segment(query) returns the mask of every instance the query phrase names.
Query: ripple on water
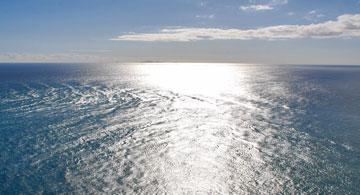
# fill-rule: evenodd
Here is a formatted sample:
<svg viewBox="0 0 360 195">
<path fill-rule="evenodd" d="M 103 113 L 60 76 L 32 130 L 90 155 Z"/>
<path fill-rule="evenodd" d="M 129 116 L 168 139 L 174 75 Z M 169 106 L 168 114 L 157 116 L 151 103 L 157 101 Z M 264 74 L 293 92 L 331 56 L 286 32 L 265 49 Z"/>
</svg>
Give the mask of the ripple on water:
<svg viewBox="0 0 360 195">
<path fill-rule="evenodd" d="M 32 162 L 32 168 L 50 170 L 54 160 L 64 159 L 64 162 L 58 162 L 65 168 L 64 181 L 72 186 L 73 191 L 81 193 L 109 192 L 116 193 L 188 193 L 192 192 L 207 193 L 272 193 L 281 192 L 284 178 L 279 177 L 275 180 L 274 172 L 262 156 L 266 154 L 270 156 L 279 151 L 259 145 L 265 140 L 269 140 L 278 127 L 271 125 L 275 118 L 269 118 L 271 111 L 268 105 L 250 100 L 229 96 L 225 99 L 196 96 L 182 95 L 168 91 L 125 89 L 110 88 L 106 86 L 88 85 L 70 83 L 64 84 L 47 85 L 40 89 L 35 86 L 26 85 L 26 91 L 11 100 L 21 105 L 16 108 L 22 110 L 22 115 L 40 113 L 56 118 L 61 112 L 61 120 L 50 121 L 46 130 L 39 129 L 34 138 L 30 133 L 26 145 L 34 143 L 34 148 L 37 152 L 26 158 Z M 278 143 L 278 140 L 272 139 L 269 145 Z"/>
<path fill-rule="evenodd" d="M 342 164 L 328 163 L 327 157 L 340 158 L 341 154 L 339 149 L 356 154 L 356 147 L 326 139 L 325 141 L 312 136 L 306 131 L 301 131 L 295 124 L 297 120 L 307 114 L 304 107 L 311 105 L 306 93 L 316 91 L 316 86 L 307 83 L 300 89 L 305 90 L 304 94 L 295 93 L 289 83 L 279 81 L 278 77 L 262 77 L 258 75 L 247 78 L 246 70 L 240 79 L 239 90 L 235 87 L 232 92 L 224 91 L 217 84 L 217 93 L 210 88 L 196 93 L 179 92 L 166 83 L 164 89 L 157 86 L 133 86 L 115 82 L 87 80 L 83 81 L 21 82 L 2 84 L 2 88 L 7 88 L 6 92 L 1 93 L 0 105 L 1 118 L 2 135 L 0 139 L 1 153 L 1 167 L 0 180 L 3 191 L 10 193 L 63 193 L 174 194 L 282 194 L 337 192 L 347 192 L 341 190 L 341 186 L 349 187 L 349 183 L 356 181 Z M 324 180 L 339 181 L 332 172 L 341 177 L 340 184 L 332 189 Z M 230 79 L 222 79 L 225 83 Z M 175 82 L 176 86 L 182 84 Z"/>
</svg>

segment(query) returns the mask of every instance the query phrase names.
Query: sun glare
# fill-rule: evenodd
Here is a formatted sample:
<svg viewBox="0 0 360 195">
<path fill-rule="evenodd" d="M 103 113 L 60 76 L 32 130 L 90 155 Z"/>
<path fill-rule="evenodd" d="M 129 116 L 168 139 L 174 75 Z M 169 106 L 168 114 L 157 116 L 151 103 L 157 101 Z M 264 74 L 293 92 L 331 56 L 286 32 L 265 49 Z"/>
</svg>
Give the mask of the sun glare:
<svg viewBox="0 0 360 195">
<path fill-rule="evenodd" d="M 234 66 L 230 64 L 199 63 L 153 63 L 151 64 L 143 64 L 138 67 L 139 71 L 143 73 L 145 77 L 145 81 L 153 85 L 169 90 L 181 93 L 192 94 L 217 95 L 232 87 L 234 79 Z"/>
</svg>

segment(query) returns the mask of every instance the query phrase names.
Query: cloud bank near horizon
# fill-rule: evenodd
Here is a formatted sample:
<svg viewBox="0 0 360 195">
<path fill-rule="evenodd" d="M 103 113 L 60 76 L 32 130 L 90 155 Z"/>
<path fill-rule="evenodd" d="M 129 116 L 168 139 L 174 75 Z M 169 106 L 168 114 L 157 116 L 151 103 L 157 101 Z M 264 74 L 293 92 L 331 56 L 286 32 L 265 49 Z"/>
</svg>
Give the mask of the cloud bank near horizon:
<svg viewBox="0 0 360 195">
<path fill-rule="evenodd" d="M 103 62 L 111 60 L 115 61 L 115 58 L 111 58 L 99 55 L 95 55 L 94 53 L 90 54 L 68 53 L 56 53 L 44 54 L 24 53 L 0 53 L 0 62 Z"/>
<path fill-rule="evenodd" d="M 280 25 L 251 29 L 232 29 L 210 28 L 185 28 L 163 29 L 155 33 L 132 33 L 121 35 L 111 39 L 111 40 L 122 41 L 140 41 L 153 42 L 157 41 L 172 42 L 184 42 L 206 40 L 251 40 L 255 39 L 262 40 L 281 40 L 303 38 L 347 38 L 360 37 L 360 14 L 343 14 L 345 15 L 338 16 L 336 20 L 325 21 L 321 23 L 304 25 Z"/>
</svg>

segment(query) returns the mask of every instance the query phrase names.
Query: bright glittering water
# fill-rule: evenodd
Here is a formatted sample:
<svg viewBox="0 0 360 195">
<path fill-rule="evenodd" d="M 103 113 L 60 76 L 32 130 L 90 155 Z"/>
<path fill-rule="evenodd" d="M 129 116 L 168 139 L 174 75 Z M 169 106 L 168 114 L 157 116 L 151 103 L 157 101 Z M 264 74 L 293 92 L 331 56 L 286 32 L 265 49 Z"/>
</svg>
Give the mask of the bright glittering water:
<svg viewBox="0 0 360 195">
<path fill-rule="evenodd" d="M 0 72 L 0 194 L 61 193 L 88 194 L 98 193 L 121 194 L 288 194 L 360 194 L 360 67 L 352 66 L 267 66 L 208 64 L 154 64 L 98 65 L 12 64 L 1 64 Z"/>
</svg>

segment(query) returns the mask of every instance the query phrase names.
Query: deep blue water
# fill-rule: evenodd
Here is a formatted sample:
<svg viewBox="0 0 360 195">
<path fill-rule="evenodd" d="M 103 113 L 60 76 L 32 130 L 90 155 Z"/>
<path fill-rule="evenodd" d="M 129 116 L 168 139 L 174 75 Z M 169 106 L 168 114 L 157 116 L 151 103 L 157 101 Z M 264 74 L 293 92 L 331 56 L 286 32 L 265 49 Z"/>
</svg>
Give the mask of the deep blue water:
<svg viewBox="0 0 360 195">
<path fill-rule="evenodd" d="M 360 194 L 360 66 L 270 66 L 211 64 L 116 64 L 112 65 L 68 64 L 0 64 L 0 194 L 67 193 L 81 194 L 98 193 L 121 194 L 295 194 Z"/>
</svg>

